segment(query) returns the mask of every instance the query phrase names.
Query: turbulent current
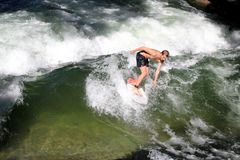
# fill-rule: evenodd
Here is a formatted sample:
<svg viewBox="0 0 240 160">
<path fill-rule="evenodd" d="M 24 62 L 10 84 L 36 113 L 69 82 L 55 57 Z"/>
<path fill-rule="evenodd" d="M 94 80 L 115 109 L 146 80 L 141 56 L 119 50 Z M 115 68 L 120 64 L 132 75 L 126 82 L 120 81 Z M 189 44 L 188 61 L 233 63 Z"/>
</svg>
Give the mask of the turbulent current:
<svg viewBox="0 0 240 160">
<path fill-rule="evenodd" d="M 79 159 L 98 160 L 127 159 L 132 156 L 144 159 L 157 160 L 194 159 L 227 159 L 236 160 L 240 159 L 240 40 L 240 30 L 235 29 L 231 30 L 223 24 L 215 22 L 210 16 L 189 6 L 184 0 L 131 0 L 127 1 L 111 0 L 0 0 L 0 139 L 1 143 L 0 152 L 0 159 L 57 159 Z M 152 81 L 157 64 L 150 61 L 150 76 L 144 81 L 143 86 L 149 98 L 148 105 L 141 105 L 135 102 L 130 98 L 126 86 L 126 80 L 130 77 L 138 77 L 139 71 L 136 67 L 135 57 L 128 52 L 140 46 L 144 46 L 161 50 L 166 49 L 170 51 L 170 57 L 164 65 L 156 88 L 152 88 Z"/>
</svg>

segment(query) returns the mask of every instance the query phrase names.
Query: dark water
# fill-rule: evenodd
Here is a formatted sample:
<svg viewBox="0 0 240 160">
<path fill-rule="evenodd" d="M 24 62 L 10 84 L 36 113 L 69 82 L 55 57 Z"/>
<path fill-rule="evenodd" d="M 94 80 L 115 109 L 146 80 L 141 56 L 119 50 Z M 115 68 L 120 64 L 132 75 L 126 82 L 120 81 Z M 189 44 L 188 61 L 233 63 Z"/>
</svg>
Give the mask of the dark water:
<svg viewBox="0 0 240 160">
<path fill-rule="evenodd" d="M 231 159 L 236 160 L 240 158 L 240 109 L 239 96 L 240 50 L 239 46 L 240 30 L 228 31 L 226 25 L 216 24 L 202 13 L 189 6 L 185 1 L 173 1 L 136 0 L 124 2 L 116 0 L 70 1 L 59 0 L 51 1 L 22 1 L 0 1 L 0 64 L 0 86 L 1 146 L 0 159 L 121 159 L 126 157 L 138 159 L 168 160 L 173 159 Z M 156 89 L 151 88 L 152 78 L 157 64 L 150 62 L 150 75 L 143 86 L 149 98 L 148 105 L 140 105 L 130 99 L 126 87 L 126 81 L 128 77 L 136 77 L 140 72 L 135 66 L 135 57 L 130 55 L 128 51 L 143 44 L 161 50 L 166 48 L 170 50 L 171 56 L 162 69 L 161 75 Z"/>
</svg>

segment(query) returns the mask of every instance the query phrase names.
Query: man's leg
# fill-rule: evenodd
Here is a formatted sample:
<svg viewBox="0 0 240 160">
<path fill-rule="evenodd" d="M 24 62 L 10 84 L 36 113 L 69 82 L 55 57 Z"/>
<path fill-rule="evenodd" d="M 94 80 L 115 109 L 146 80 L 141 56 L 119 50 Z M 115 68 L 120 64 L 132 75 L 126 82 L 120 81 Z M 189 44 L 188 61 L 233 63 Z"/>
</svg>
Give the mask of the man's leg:
<svg viewBox="0 0 240 160">
<path fill-rule="evenodd" d="M 131 77 L 128 81 L 128 83 L 138 86 L 139 86 L 145 77 L 148 76 L 149 72 L 149 70 L 147 66 L 142 66 L 144 67 L 140 67 L 141 73 L 137 79 L 132 79 Z"/>
<path fill-rule="evenodd" d="M 142 66 L 144 67 L 140 67 L 141 73 L 137 80 L 136 84 L 134 85 L 139 86 L 145 77 L 148 76 L 149 72 L 148 70 L 149 70 L 147 66 Z"/>
</svg>

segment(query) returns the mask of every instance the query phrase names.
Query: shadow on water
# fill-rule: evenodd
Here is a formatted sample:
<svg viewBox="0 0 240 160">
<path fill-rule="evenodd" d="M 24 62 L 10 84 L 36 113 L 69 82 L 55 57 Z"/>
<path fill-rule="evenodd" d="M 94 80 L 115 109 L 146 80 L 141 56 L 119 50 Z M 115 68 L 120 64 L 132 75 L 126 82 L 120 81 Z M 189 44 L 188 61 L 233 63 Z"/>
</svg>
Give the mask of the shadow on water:
<svg viewBox="0 0 240 160">
<path fill-rule="evenodd" d="M 102 1 L 98 0 L 87 1 L 83 0 L 70 0 L 72 1 L 56 0 L 47 1 L 39 0 L 34 0 L 30 1 L 26 0 L 0 0 L 0 13 L 10 13 L 20 11 L 27 11 L 34 14 L 36 17 L 42 21 L 51 23 L 56 25 L 60 27 L 64 24 L 73 26 L 86 35 L 90 37 L 97 35 L 109 33 L 110 29 L 108 25 L 109 21 L 113 21 L 117 23 L 123 22 L 130 18 L 134 17 L 147 15 L 147 7 L 145 4 L 145 0 L 133 0 L 129 1 L 111 0 L 106 0 Z M 113 29 L 113 27 L 110 28 Z"/>
</svg>

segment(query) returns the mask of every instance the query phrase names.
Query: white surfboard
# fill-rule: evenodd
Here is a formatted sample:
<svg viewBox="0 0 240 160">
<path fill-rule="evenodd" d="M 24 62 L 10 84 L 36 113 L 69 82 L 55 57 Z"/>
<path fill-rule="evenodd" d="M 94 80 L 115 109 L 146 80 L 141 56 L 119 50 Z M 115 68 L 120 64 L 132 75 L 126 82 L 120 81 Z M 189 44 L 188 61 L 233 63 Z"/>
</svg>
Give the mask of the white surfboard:
<svg viewBox="0 0 240 160">
<path fill-rule="evenodd" d="M 140 104 L 144 104 L 144 105 L 148 103 L 148 98 L 146 94 L 142 88 L 138 88 L 138 89 L 132 85 L 127 83 L 127 88 L 131 94 L 130 93 L 131 99 Z"/>
</svg>

